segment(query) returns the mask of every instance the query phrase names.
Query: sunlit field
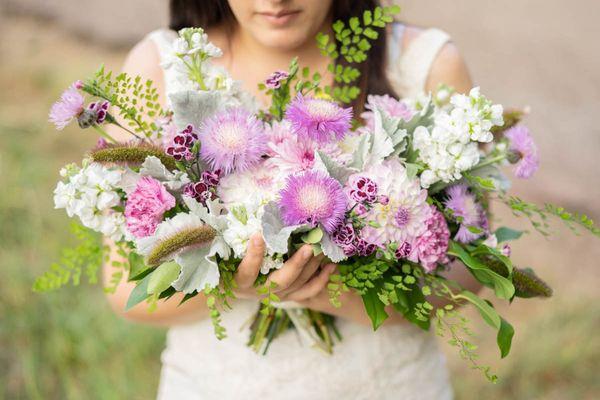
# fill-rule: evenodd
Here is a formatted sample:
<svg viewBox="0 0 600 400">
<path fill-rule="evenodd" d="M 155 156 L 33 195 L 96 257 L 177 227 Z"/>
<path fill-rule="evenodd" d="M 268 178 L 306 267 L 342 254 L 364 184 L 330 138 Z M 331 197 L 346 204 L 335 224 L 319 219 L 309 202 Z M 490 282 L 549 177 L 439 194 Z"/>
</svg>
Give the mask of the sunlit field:
<svg viewBox="0 0 600 400">
<path fill-rule="evenodd" d="M 53 210 L 52 193 L 61 166 L 69 162 L 78 162 L 84 152 L 95 143 L 94 133 L 71 127 L 59 134 L 46 121 L 47 110 L 61 91 L 75 79 L 89 75 L 103 62 L 110 68 L 118 68 L 126 52 L 74 39 L 55 26 L 38 20 L 11 17 L 3 21 L 0 49 L 0 242 L 0 399 L 150 399 L 155 397 L 165 330 L 135 325 L 120 319 L 112 313 L 99 286 L 82 285 L 47 294 L 35 294 L 31 290 L 34 279 L 59 257 L 60 248 L 70 244 L 69 221 L 64 213 Z M 600 305 L 598 301 L 600 242 L 588 236 L 576 238 L 567 230 L 556 226 L 560 233 L 551 242 L 534 233 L 512 250 L 523 266 L 535 266 L 556 290 L 555 298 L 500 306 L 517 330 L 512 355 L 501 362 L 494 346 L 495 336 L 478 319 L 472 309 L 469 314 L 474 321 L 474 330 L 482 334 L 474 340 L 482 346 L 482 363 L 491 365 L 500 378 L 499 383 L 492 385 L 460 359 L 453 348 L 446 347 L 457 399 L 600 399 L 600 383 L 596 370 L 600 362 Z M 506 222 L 516 221 L 499 205 L 497 213 Z M 544 183 L 533 180 L 530 184 L 542 187 Z M 528 196 L 524 186 L 519 195 Z"/>
</svg>

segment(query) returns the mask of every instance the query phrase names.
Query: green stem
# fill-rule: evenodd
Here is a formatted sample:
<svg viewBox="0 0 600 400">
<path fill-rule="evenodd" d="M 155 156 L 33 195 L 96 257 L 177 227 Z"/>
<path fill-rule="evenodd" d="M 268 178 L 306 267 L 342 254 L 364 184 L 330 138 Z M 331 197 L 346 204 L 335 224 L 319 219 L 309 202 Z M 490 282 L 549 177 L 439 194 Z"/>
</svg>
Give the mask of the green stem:
<svg viewBox="0 0 600 400">
<path fill-rule="evenodd" d="M 114 144 L 115 143 L 117 143 L 117 141 L 113 138 L 102 128 L 99 125 L 95 124 L 93 126 L 96 131 L 103 137 L 110 142 Z"/>
<path fill-rule="evenodd" d="M 470 172 L 473 171 L 480 169 L 487 166 L 495 164 L 507 158 L 507 154 L 502 154 L 495 157 L 490 158 L 480 163 L 471 169 Z"/>
<path fill-rule="evenodd" d="M 145 142 L 145 138 L 143 138 L 141 137 L 131 130 L 125 127 L 115 120 L 113 119 L 112 123 L 122 129 L 129 133 L 138 139 L 143 142 Z"/>
</svg>

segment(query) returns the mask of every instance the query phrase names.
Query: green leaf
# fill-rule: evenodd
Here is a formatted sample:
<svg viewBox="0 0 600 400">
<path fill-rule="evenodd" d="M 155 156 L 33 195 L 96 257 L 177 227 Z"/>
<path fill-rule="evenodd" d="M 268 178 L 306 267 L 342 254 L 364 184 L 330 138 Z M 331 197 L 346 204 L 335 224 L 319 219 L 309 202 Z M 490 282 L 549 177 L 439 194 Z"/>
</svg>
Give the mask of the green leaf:
<svg viewBox="0 0 600 400">
<path fill-rule="evenodd" d="M 501 319 L 501 325 L 497 335 L 497 343 L 501 353 L 501 358 L 505 358 L 509 354 L 511 347 L 512 341 L 514 334 L 514 329 L 511 324 L 502 318 Z"/>
<path fill-rule="evenodd" d="M 400 288 L 396 288 L 395 291 L 398 301 L 398 302 L 392 304 L 395 310 L 402 313 L 405 318 L 412 323 L 424 330 L 428 330 L 430 326 L 430 319 L 417 318 L 416 307 L 417 304 L 421 304 L 425 302 L 425 298 L 422 292 L 417 285 L 411 285 L 408 291 Z"/>
<path fill-rule="evenodd" d="M 363 21 L 365 26 L 367 26 L 371 24 L 372 22 L 372 11 L 370 10 L 366 10 L 363 14 Z"/>
<path fill-rule="evenodd" d="M 136 286 L 132 291 L 128 299 L 125 309 L 125 311 L 128 311 L 149 297 L 147 290 L 151 275 L 148 275 L 142 279 Z"/>
<path fill-rule="evenodd" d="M 501 326 L 501 318 L 494 308 L 484 300 L 479 297 L 470 291 L 464 290 L 457 296 L 468 301 L 475 306 L 486 323 L 490 326 L 497 330 L 499 330 Z"/>
<path fill-rule="evenodd" d="M 524 232 L 522 231 L 514 230 L 510 228 L 506 227 L 499 227 L 494 233 L 499 243 L 515 240 L 519 239 L 523 234 Z"/>
<path fill-rule="evenodd" d="M 448 254 L 458 257 L 467 267 L 476 279 L 485 285 L 494 289 L 496 296 L 502 299 L 510 300 L 514 296 L 515 288 L 512 282 L 508 279 L 493 271 L 482 262 L 467 252 L 462 246 L 452 240 L 450 243 Z"/>
<path fill-rule="evenodd" d="M 149 271 L 150 267 L 144 263 L 144 258 L 140 255 L 133 251 L 128 253 L 129 269 L 129 274 L 128 281 L 136 281 L 141 279 Z"/>
<path fill-rule="evenodd" d="M 373 40 L 377 39 L 379 35 L 377 31 L 376 31 L 371 28 L 367 27 L 363 32 L 363 35 L 372 40 Z"/>
<path fill-rule="evenodd" d="M 173 261 L 168 262 L 164 263 L 158 267 L 150 274 L 150 278 L 147 289 L 148 294 L 159 294 L 171 286 L 171 285 L 178 277 L 180 273 L 181 269 L 180 265 Z"/>
<path fill-rule="evenodd" d="M 319 243 L 323 237 L 323 231 L 318 227 L 316 227 L 308 232 L 302 236 L 302 240 L 304 243 L 313 244 Z"/>
<path fill-rule="evenodd" d="M 380 299 L 378 295 L 378 290 L 375 288 L 371 288 L 366 291 L 366 293 L 362 295 L 363 302 L 365 306 L 366 311 L 371 320 L 374 331 L 378 329 L 388 317 L 388 315 L 385 310 L 385 305 Z"/>
</svg>

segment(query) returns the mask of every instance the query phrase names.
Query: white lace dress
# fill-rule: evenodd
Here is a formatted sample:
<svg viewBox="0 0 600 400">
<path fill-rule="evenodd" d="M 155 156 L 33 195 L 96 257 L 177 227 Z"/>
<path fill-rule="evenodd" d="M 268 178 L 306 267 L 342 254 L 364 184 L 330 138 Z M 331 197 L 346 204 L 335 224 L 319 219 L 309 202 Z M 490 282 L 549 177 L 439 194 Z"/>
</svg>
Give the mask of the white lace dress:
<svg viewBox="0 0 600 400">
<path fill-rule="evenodd" d="M 334 355 L 329 356 L 310 348 L 303 347 L 295 331 L 291 330 L 278 337 L 271 346 L 266 356 L 259 356 L 245 346 L 249 332 L 246 324 L 258 307 L 256 301 L 237 301 L 233 310 L 223 314 L 223 323 L 227 329 L 228 338 L 219 342 L 215 337 L 211 321 L 207 319 L 192 324 L 173 327 L 168 332 L 166 348 L 162 354 L 162 369 L 158 396 L 160 400 L 217 399 L 280 399 L 284 400 L 307 399 L 315 400 L 346 399 L 364 399 L 443 400 L 453 398 L 444 357 L 439 351 L 434 335 L 407 324 L 384 326 L 375 332 L 369 327 L 338 319 L 337 324 L 344 340 L 334 346 Z M 394 24 L 389 42 L 389 78 L 400 96 L 413 96 L 423 90 L 431 66 L 438 52 L 449 39 L 445 33 L 432 29 L 423 32 L 400 54 L 404 25 Z M 171 31 L 161 30 L 149 34 L 162 54 L 175 33 Z M 164 79 L 168 92 L 170 77 L 167 73 Z"/>
</svg>

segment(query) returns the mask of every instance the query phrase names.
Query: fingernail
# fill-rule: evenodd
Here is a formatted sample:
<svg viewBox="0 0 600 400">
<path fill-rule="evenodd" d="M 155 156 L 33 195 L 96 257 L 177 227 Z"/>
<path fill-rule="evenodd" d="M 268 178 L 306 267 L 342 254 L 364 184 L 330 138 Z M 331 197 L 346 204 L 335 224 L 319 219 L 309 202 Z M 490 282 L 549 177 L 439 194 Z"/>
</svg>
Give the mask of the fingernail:
<svg viewBox="0 0 600 400">
<path fill-rule="evenodd" d="M 255 234 L 252 239 L 252 244 L 255 246 L 261 246 L 263 242 L 261 235 L 257 234 Z"/>
<path fill-rule="evenodd" d="M 305 246 L 303 250 L 302 251 L 302 257 L 306 259 L 310 258 L 313 254 L 313 250 L 311 246 Z"/>
</svg>

